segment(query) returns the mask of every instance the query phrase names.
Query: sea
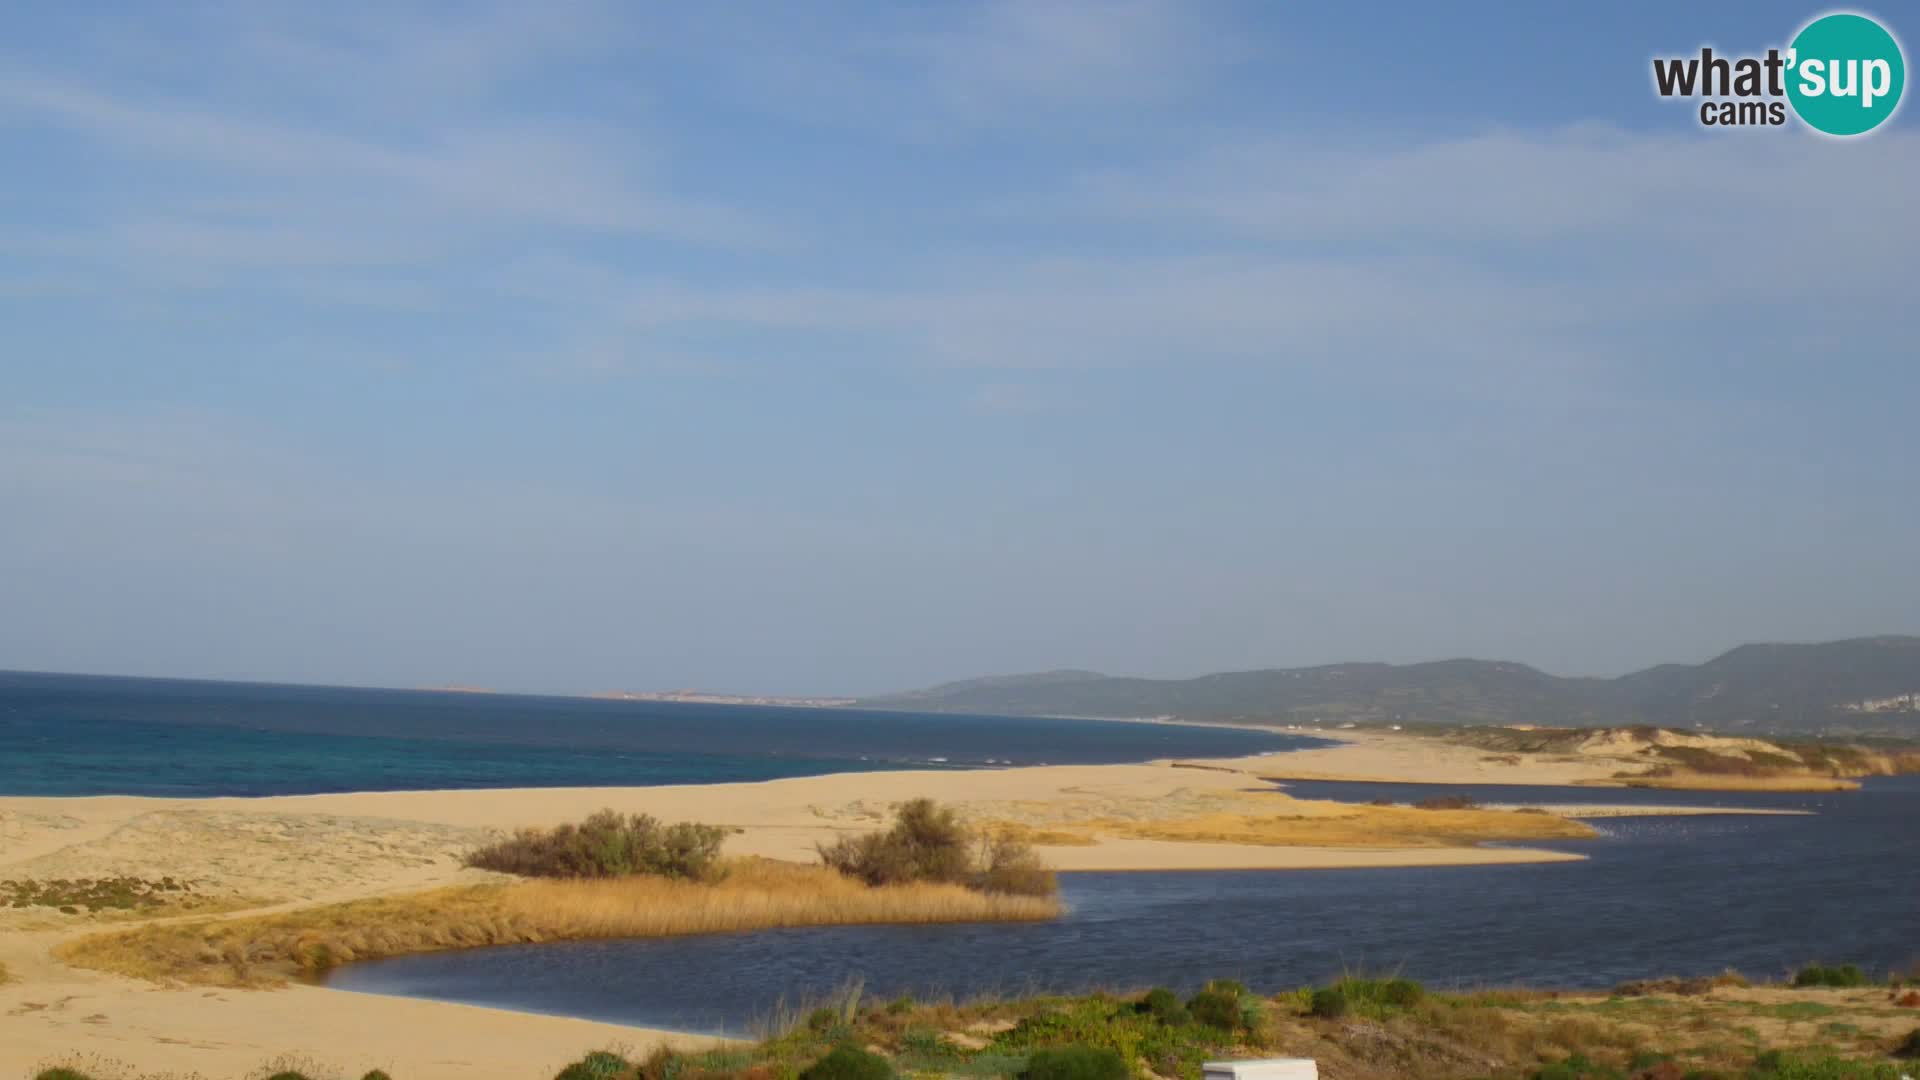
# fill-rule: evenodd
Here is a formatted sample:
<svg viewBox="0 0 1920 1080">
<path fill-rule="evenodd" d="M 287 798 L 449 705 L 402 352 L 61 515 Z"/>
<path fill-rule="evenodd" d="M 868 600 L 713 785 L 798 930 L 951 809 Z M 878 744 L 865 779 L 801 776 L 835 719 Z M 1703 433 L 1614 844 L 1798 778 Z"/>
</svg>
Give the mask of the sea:
<svg viewBox="0 0 1920 1080">
<path fill-rule="evenodd" d="M 0 672 L 0 795 L 262 796 L 355 791 L 716 783 L 875 770 L 1125 763 L 1172 757 L 1217 757 L 1279 752 L 1319 742 L 1303 736 L 1174 724 L 922 714 L 850 709 L 740 706 L 441 691 L 373 689 Z"/>
<path fill-rule="evenodd" d="M 1582 788 L 1294 782 L 1285 786 L 1299 796 L 1361 802 L 1463 792 L 1487 803 L 1629 803 L 1805 811 L 1793 816 L 1706 815 L 1595 819 L 1598 838 L 1541 845 L 1586 856 L 1578 862 L 1471 867 L 1061 875 L 1066 914 L 1051 923 L 777 930 L 654 940 L 553 943 L 412 956 L 348 965 L 326 979 L 338 990 L 422 997 L 688 1031 L 750 1035 L 776 1015 L 860 986 L 869 995 L 932 998 L 1163 985 L 1185 990 L 1222 976 L 1271 992 L 1357 973 L 1406 975 L 1437 986 L 1605 987 L 1627 979 L 1736 970 L 1776 978 L 1807 962 L 1854 963 L 1878 972 L 1920 965 L 1920 777 L 1871 778 L 1859 792 L 1805 794 L 1660 792 Z M 861 770 L 994 767 L 1282 753 L 1319 742 L 1303 736 L 1179 725 L 711 705 L 0 673 L 0 795 L 255 796 L 335 791 L 726 782 Z"/>
</svg>

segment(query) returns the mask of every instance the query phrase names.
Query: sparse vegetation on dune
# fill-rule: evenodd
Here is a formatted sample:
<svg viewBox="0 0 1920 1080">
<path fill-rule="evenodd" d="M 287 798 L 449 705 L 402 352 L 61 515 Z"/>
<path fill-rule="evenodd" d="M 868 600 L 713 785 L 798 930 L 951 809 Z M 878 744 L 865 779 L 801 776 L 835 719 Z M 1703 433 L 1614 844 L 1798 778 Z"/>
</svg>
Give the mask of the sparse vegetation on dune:
<svg viewBox="0 0 1920 1080">
<path fill-rule="evenodd" d="M 1585 757 L 1635 763 L 1612 777 L 1631 786 L 1669 789 L 1807 791 L 1852 790 L 1858 788 L 1857 778 L 1920 772 L 1920 752 L 1908 747 L 1871 747 L 1852 742 L 1767 740 L 1642 726 L 1622 728 L 1529 728 L 1473 727 L 1444 730 L 1446 739 L 1501 753 L 1481 760 L 1518 763 L 1520 753 L 1562 758 Z"/>
<path fill-rule="evenodd" d="M 73 965 L 152 979 L 227 986 L 273 985 L 360 959 L 471 947 L 588 938 L 649 937 L 803 926 L 981 921 L 1031 921 L 1054 917 L 1060 909 L 1052 898 L 984 893 L 957 885 L 922 883 L 871 887 L 824 868 L 745 858 L 727 863 L 725 876 L 711 883 L 643 876 L 616 879 L 540 880 L 458 887 L 316 907 L 272 915 L 163 924 L 88 936 L 60 946 L 58 956 Z"/>
<path fill-rule="evenodd" d="M 204 898 L 197 896 L 194 883 L 170 877 L 148 879 L 124 875 L 98 878 L 0 879 L 0 907 L 23 908 L 48 908 L 71 914 L 111 910 L 149 912 L 165 907 L 192 907 L 202 903 Z"/>
</svg>

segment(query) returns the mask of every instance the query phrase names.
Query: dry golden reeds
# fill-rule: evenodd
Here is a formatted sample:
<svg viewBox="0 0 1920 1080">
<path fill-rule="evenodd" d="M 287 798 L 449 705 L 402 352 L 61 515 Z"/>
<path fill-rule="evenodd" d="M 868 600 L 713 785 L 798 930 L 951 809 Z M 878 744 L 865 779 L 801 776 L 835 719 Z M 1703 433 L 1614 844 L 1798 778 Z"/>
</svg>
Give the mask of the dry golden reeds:
<svg viewBox="0 0 1920 1080">
<path fill-rule="evenodd" d="M 614 880 L 532 881 L 457 887 L 322 906 L 273 915 L 164 924 L 82 938 L 59 948 L 60 958 L 74 965 L 153 979 L 228 986 L 271 985 L 355 960 L 469 947 L 574 939 L 666 936 L 804 926 L 1042 920 L 1059 914 L 1056 900 L 985 894 L 956 885 L 918 884 L 870 887 L 825 868 L 760 860 L 738 860 L 723 879 L 712 884 L 644 877 Z"/>
</svg>

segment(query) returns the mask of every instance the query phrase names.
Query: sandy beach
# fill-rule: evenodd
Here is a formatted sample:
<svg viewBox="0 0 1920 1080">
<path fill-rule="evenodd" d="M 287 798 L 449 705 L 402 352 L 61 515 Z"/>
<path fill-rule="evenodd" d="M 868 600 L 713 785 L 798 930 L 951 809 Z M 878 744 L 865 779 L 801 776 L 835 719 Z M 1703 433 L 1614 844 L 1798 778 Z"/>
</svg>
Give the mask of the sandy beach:
<svg viewBox="0 0 1920 1080">
<path fill-rule="evenodd" d="M 698 786 L 361 793 L 243 799 L 0 798 L 0 880 L 172 876 L 193 884 L 188 906 L 156 912 L 166 918 L 233 917 L 494 879 L 460 864 L 463 853 L 509 828 L 560 823 L 604 808 L 728 826 L 727 853 L 812 862 L 817 844 L 882 826 L 893 804 L 922 795 L 955 805 L 976 824 L 1026 829 L 1047 862 L 1059 870 L 1282 869 L 1485 864 L 1578 859 L 1577 855 L 1520 846 L 1480 847 L 1465 838 L 1391 832 L 1409 822 L 1442 822 L 1451 811 L 1392 810 L 1385 832 L 1338 844 L 1274 842 L 1340 828 L 1353 835 L 1360 808 L 1290 799 L 1264 778 L 1279 773 L 1452 782 L 1567 783 L 1597 776 L 1607 764 L 1488 765 L 1473 749 L 1370 734 L 1297 754 L 1202 762 L 1020 768 L 997 771 L 881 772 Z M 130 912 L 62 913 L 33 907 L 0 909 L 0 962 L 11 976 L 0 988 L 0 1074 L 14 1074 L 73 1053 L 120 1060 L 142 1068 L 234 1076 L 288 1053 L 344 1067 L 380 1066 L 414 1080 L 495 1075 L 540 1076 L 591 1048 L 619 1043 L 640 1051 L 674 1036 L 656 1031 L 454 1005 L 371 997 L 305 986 L 266 991 L 172 987 L 65 966 L 49 955 L 60 943 L 132 922 Z M 1469 812 L 1472 821 L 1570 836 L 1559 816 Z M 1221 842 L 1239 831 L 1265 842 Z"/>
</svg>

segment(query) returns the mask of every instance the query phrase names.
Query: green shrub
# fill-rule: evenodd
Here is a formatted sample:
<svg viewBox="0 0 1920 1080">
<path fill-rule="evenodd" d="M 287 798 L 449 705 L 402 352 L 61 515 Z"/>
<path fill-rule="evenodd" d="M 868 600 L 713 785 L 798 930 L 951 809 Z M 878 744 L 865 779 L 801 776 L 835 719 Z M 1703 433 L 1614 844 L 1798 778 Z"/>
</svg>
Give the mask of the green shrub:
<svg viewBox="0 0 1920 1080">
<path fill-rule="evenodd" d="M 1083 1046 L 1037 1049 L 1031 1056 L 1025 1069 L 1020 1075 L 1023 1080 L 1129 1080 L 1132 1070 L 1116 1050 Z"/>
<path fill-rule="evenodd" d="M 67 1067 L 56 1067 L 47 1069 L 35 1074 L 34 1080 L 93 1080 L 88 1075 Z"/>
<path fill-rule="evenodd" d="M 1900 1070 L 1890 1062 L 1842 1058 L 1829 1054 L 1817 1055 L 1797 1055 L 1776 1050 L 1760 1055 L 1747 1075 L 1754 1080 L 1899 1080 Z"/>
<path fill-rule="evenodd" d="M 1225 1031 L 1236 1031 L 1244 1026 L 1244 1015 L 1241 1006 L 1242 996 L 1237 983 L 1211 983 L 1190 998 L 1187 1004 L 1187 1010 L 1196 1022 Z"/>
<path fill-rule="evenodd" d="M 1192 1018 L 1186 1006 L 1172 990 L 1160 986 L 1149 991 L 1138 1005 L 1138 1011 L 1152 1016 L 1161 1022 L 1170 1026 L 1180 1026 L 1188 1023 Z"/>
<path fill-rule="evenodd" d="M 1424 989 L 1419 983 L 1405 979 L 1371 979 L 1348 977 L 1330 986 L 1313 991 L 1307 1010 L 1311 1015 L 1330 1018 L 1356 1014 L 1378 1019 L 1417 1005 L 1425 998 Z"/>
<path fill-rule="evenodd" d="M 1820 987 L 1843 988 L 1861 987 L 1867 985 L 1868 979 L 1858 966 L 1851 964 L 1836 966 L 1815 965 L 1802 968 L 1793 976 L 1792 985 L 1797 988 Z"/>
<path fill-rule="evenodd" d="M 310 1080 L 306 1075 L 297 1071 L 287 1070 L 283 1070 L 269 1075 L 265 1080 Z"/>
<path fill-rule="evenodd" d="M 630 1063 L 617 1054 L 605 1051 L 593 1051 L 582 1059 L 563 1068 L 554 1080 L 616 1080 L 631 1068 Z"/>
<path fill-rule="evenodd" d="M 392 1080 L 389 1074 L 382 1070 L 378 1069 L 374 1069 L 364 1073 L 360 1080 Z"/>
<path fill-rule="evenodd" d="M 1347 1016 L 1352 1010 L 1352 1003 L 1345 991 L 1339 986 L 1317 988 L 1312 992 L 1308 1012 L 1313 1016 L 1323 1018 L 1337 1018 Z"/>
<path fill-rule="evenodd" d="M 956 884 L 986 892 L 1046 896 L 1057 893 L 1057 881 L 1026 844 L 1007 838 L 979 839 L 962 823 L 953 808 L 940 806 L 930 799 L 920 798 L 899 805 L 894 824 L 885 831 L 844 838 L 817 849 L 824 864 L 873 886 L 926 882 Z"/>
<path fill-rule="evenodd" d="M 532 877 L 567 878 L 611 878 L 642 874 L 707 881 L 719 875 L 719 851 L 727 831 L 720 827 L 685 822 L 665 826 L 648 814 L 624 816 L 610 809 L 595 813 L 578 825 L 565 824 L 552 829 L 522 829 L 510 838 L 483 847 L 466 856 L 467 866 Z"/>
<path fill-rule="evenodd" d="M 912 995 L 904 994 L 885 1005 L 886 1014 L 898 1016 L 912 1013 L 916 1007 L 916 1002 Z"/>
<path fill-rule="evenodd" d="M 1544 1066 L 1533 1074 L 1533 1080 L 1622 1080 L 1623 1075 L 1620 1070 L 1592 1061 L 1582 1054 L 1576 1053 L 1562 1061 Z"/>
<path fill-rule="evenodd" d="M 849 1044 L 842 1044 L 798 1074 L 801 1080 L 893 1080 L 895 1073 L 891 1064 L 884 1058 Z"/>
</svg>

